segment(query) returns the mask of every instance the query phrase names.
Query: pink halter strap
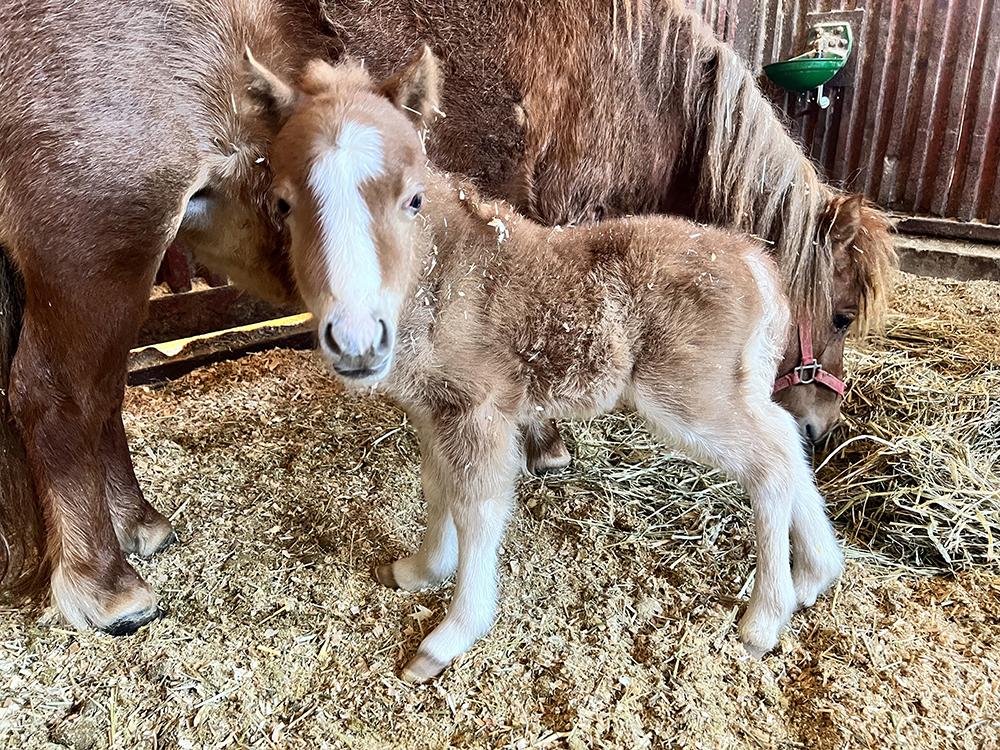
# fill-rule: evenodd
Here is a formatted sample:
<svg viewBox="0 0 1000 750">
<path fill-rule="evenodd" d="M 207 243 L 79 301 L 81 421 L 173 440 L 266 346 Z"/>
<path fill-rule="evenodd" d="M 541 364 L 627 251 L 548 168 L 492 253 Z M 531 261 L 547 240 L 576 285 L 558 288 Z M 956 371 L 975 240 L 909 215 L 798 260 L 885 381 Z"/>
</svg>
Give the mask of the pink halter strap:
<svg viewBox="0 0 1000 750">
<path fill-rule="evenodd" d="M 773 395 L 786 388 L 797 385 L 819 384 L 827 387 L 836 392 L 842 399 L 847 385 L 842 381 L 823 369 L 822 365 L 813 356 L 811 332 L 811 322 L 808 314 L 804 312 L 798 324 L 798 332 L 800 347 L 800 364 L 784 375 L 777 378 L 772 391 Z"/>
</svg>

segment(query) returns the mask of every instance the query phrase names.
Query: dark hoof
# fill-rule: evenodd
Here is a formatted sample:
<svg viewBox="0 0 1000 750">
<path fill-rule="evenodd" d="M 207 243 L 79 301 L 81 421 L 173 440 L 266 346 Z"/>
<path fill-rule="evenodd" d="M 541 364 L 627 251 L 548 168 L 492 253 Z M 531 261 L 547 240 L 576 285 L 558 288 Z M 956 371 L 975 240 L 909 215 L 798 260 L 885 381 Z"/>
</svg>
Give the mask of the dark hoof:
<svg viewBox="0 0 1000 750">
<path fill-rule="evenodd" d="M 393 574 L 391 564 L 376 567 L 373 571 L 373 576 L 377 582 L 390 589 L 400 589 Z"/>
<path fill-rule="evenodd" d="M 158 607 L 154 607 L 150 610 L 129 615 L 118 619 L 106 627 L 102 628 L 104 632 L 117 637 L 130 635 L 134 633 L 141 627 L 158 618 L 162 613 Z"/>
<path fill-rule="evenodd" d="M 402 672 L 401 677 L 406 683 L 417 684 L 427 682 L 441 674 L 449 665 L 449 663 L 443 663 L 427 655 L 418 652 L 418 653 Z"/>
<path fill-rule="evenodd" d="M 171 530 L 171 531 L 153 553 L 154 555 L 160 553 L 179 540 L 175 531 Z"/>
</svg>

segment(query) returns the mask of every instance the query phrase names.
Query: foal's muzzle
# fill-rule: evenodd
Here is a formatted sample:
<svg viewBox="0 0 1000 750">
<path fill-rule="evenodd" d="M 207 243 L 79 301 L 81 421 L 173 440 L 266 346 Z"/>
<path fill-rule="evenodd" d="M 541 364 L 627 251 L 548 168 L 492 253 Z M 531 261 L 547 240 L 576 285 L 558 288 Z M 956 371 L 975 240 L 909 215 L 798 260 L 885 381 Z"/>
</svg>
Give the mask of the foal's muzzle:
<svg viewBox="0 0 1000 750">
<path fill-rule="evenodd" d="M 358 323 L 350 324 L 341 319 L 325 319 L 319 331 L 321 348 L 336 373 L 344 378 L 358 380 L 379 380 L 387 374 L 391 360 L 395 335 L 393 323 L 383 318 L 372 318 Z"/>
</svg>

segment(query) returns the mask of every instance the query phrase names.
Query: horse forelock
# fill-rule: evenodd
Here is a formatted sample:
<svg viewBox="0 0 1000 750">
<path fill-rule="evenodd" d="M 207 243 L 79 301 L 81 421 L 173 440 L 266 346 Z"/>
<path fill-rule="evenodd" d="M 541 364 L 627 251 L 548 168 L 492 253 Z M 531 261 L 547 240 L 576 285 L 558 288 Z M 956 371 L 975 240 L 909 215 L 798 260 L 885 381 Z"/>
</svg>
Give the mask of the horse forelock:
<svg viewBox="0 0 1000 750">
<path fill-rule="evenodd" d="M 891 233 L 891 225 L 887 217 L 873 205 L 866 203 L 861 207 L 861 225 L 852 247 L 856 282 L 860 291 L 859 313 L 855 323 L 855 332 L 862 337 L 872 330 L 881 330 L 884 325 L 885 317 L 891 297 L 893 277 L 898 261 Z"/>
</svg>

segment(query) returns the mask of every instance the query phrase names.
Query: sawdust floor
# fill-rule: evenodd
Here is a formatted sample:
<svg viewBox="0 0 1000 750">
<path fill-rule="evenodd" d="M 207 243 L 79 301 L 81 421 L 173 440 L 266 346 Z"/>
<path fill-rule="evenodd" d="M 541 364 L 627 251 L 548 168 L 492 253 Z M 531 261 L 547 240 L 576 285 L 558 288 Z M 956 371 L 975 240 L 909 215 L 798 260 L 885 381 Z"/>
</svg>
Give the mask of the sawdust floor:
<svg viewBox="0 0 1000 750">
<path fill-rule="evenodd" d="M 312 748 L 565 747 L 830 748 L 999 748 L 1000 739 L 1000 579 L 995 570 L 922 577 L 851 551 L 843 580 L 810 610 L 796 614 L 775 652 L 759 661 L 747 658 L 734 633 L 754 561 L 746 507 L 715 496 L 711 481 L 700 490 L 699 510 L 679 520 L 689 531 L 666 538 L 651 532 L 661 520 L 615 498 L 527 478 L 502 551 L 500 617 L 490 633 L 433 685 L 409 687 L 394 676 L 445 611 L 452 586 L 413 594 L 384 590 L 368 574 L 373 566 L 414 549 L 423 524 L 415 437 L 399 411 L 383 401 L 345 397 L 310 352 L 272 351 L 195 372 L 161 389 L 131 388 L 126 397 L 126 424 L 139 478 L 149 498 L 173 519 L 181 541 L 151 561 L 134 561 L 170 612 L 135 636 L 120 639 L 43 624 L 39 611 L 0 610 L 0 748 Z M 1000 285 L 910 279 L 901 285 L 900 310 L 980 321 L 1000 331 Z M 566 427 L 578 457 L 595 425 Z"/>
</svg>

